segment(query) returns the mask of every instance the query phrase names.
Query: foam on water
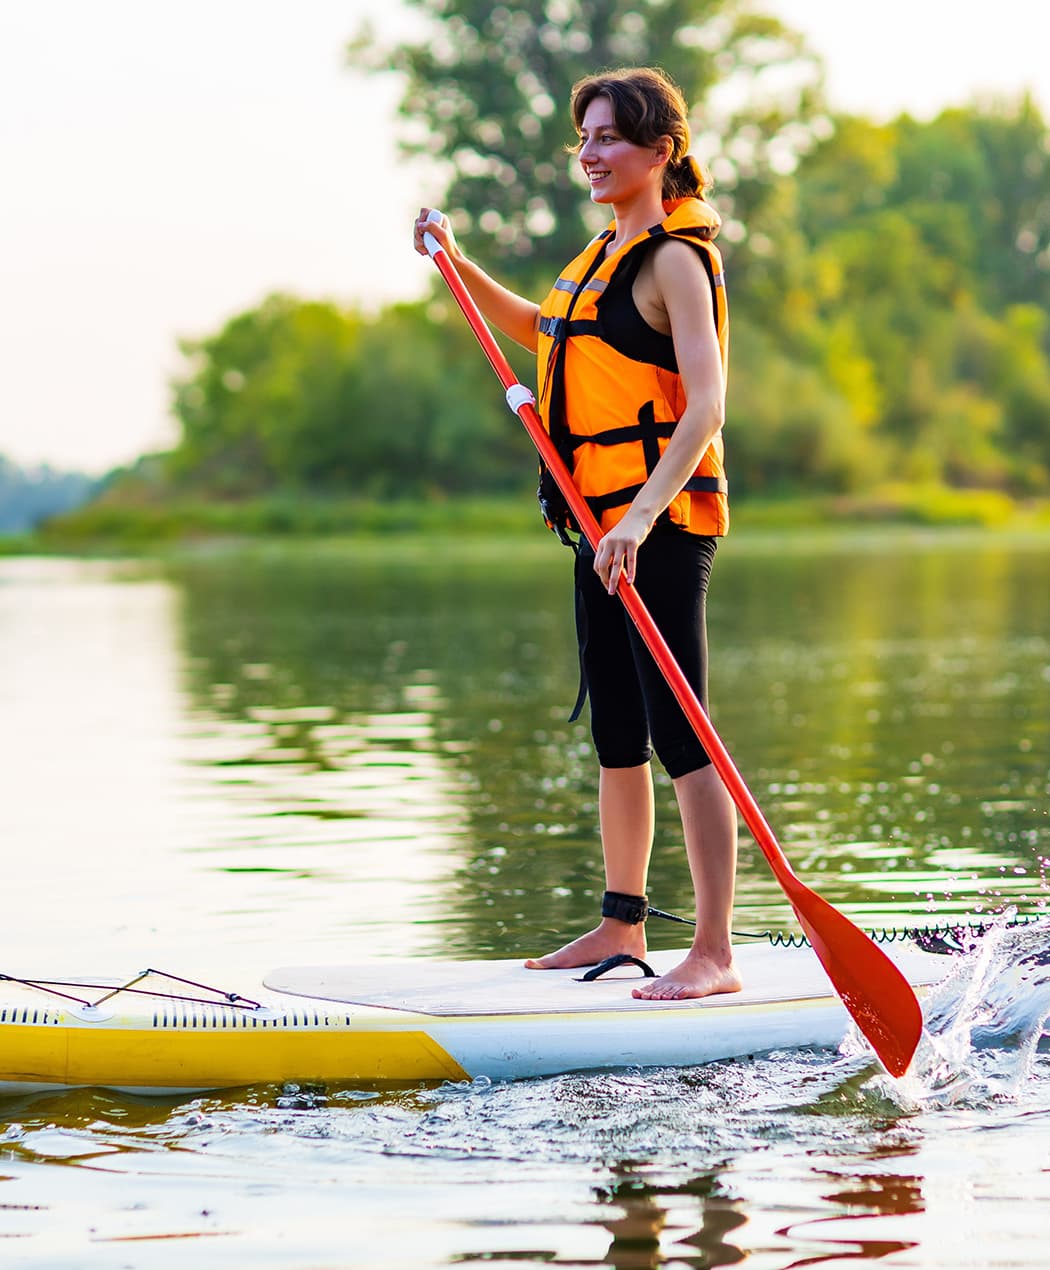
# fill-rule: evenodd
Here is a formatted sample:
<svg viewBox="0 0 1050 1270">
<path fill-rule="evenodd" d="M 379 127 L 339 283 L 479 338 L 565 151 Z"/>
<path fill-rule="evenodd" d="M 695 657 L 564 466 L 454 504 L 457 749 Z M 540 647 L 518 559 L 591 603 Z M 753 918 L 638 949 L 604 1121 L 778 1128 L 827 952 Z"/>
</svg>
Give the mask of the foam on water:
<svg viewBox="0 0 1050 1270">
<path fill-rule="evenodd" d="M 959 953 L 946 959 L 946 977 L 927 994 L 923 1002 L 924 1031 L 912 1065 L 904 1079 L 874 1078 L 903 1110 L 939 1106 L 964 1106 L 975 1109 L 1002 1101 L 1021 1101 L 1029 1090 L 1034 1061 L 1050 1015 L 1050 920 L 1015 925 L 1012 911 L 981 930 L 958 929 Z M 860 1056 L 867 1047 L 854 1029 L 841 1047 L 845 1055 Z"/>
</svg>

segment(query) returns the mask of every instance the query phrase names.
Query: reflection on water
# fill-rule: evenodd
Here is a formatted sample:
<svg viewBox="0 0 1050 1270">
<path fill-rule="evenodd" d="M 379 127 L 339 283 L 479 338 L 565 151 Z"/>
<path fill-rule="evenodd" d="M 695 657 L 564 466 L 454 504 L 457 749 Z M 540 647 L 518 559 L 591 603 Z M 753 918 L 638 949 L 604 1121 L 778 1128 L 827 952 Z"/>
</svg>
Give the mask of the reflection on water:
<svg viewBox="0 0 1050 1270">
<path fill-rule="evenodd" d="M 1044 1225 L 1036 1216 L 1048 1197 L 1045 1118 L 1050 1110 L 1050 1065 L 1039 1058 L 1022 1102 L 934 1112 L 901 1109 L 864 1061 L 795 1052 L 680 1071 L 586 1074 L 511 1084 L 476 1083 L 394 1093 L 348 1090 L 312 1094 L 270 1089 L 164 1104 L 85 1090 L 0 1103 L 9 1123 L 3 1150 L 4 1231 L 52 1253 L 84 1244 L 84 1265 L 114 1265 L 112 1250 L 129 1241 L 146 1241 L 152 1267 L 190 1233 L 216 1238 L 208 1264 L 345 1265 L 446 1265 L 474 1261 L 630 1266 L 756 1265 L 767 1269 L 883 1258 L 895 1250 L 922 1249 L 911 1265 L 950 1267 L 1045 1264 Z"/>
<path fill-rule="evenodd" d="M 0 561 L 0 826 L 6 899 L 0 971 L 134 973 L 147 958 L 175 971 L 411 954 L 531 953 L 590 922 L 601 889 L 593 765 L 585 727 L 564 722 L 576 690 L 566 559 L 545 542 L 525 548 L 254 550 L 153 564 Z M 1047 998 L 1042 963 L 1007 931 L 987 939 L 965 974 L 947 986 L 918 1087 L 883 1082 L 859 1056 L 794 1053 L 688 1071 L 580 1075 L 508 1086 L 476 1084 L 404 1091 L 261 1089 L 202 1099 L 143 1100 L 86 1090 L 0 1101 L 0 1232 L 30 1265 L 164 1265 L 186 1256 L 185 1236 L 207 1240 L 207 1263 L 316 1266 L 552 1262 L 564 1265 L 784 1267 L 879 1259 L 914 1266 L 1043 1265 L 1050 1073 L 1039 1043 Z M 800 874 L 866 926 L 1043 910 L 1050 843 L 1050 554 L 1038 540 L 730 540 L 719 552 L 710 606 L 715 722 Z M 669 787 L 663 780 L 651 894 L 660 907 L 683 909 L 691 894 Z M 793 925 L 759 852 L 744 841 L 738 928 Z M 671 927 L 651 931 L 657 947 L 681 942 Z"/>
<path fill-rule="evenodd" d="M 243 779 L 248 798 L 277 777 L 292 777 L 288 815 L 329 843 L 348 836 L 363 850 L 387 838 L 382 812 L 416 792 L 430 798 L 447 847 L 439 903 L 448 923 L 441 942 L 458 954 L 531 952 L 590 920 L 600 891 L 593 761 L 584 725 L 564 722 L 576 680 L 563 560 L 549 551 L 509 568 L 504 559 L 321 558 L 258 557 L 248 562 L 203 561 L 172 573 L 183 597 L 181 634 L 194 710 L 208 732 L 259 728 L 257 748 L 231 755 L 228 779 Z M 970 540 L 942 550 L 908 540 L 890 554 L 860 545 L 830 553 L 724 547 L 711 602 L 715 720 L 798 869 L 866 925 L 890 925 L 903 913 L 993 912 L 1007 899 L 1035 908 L 1042 902 L 1050 716 L 1050 618 L 1045 553 Z M 690 889 L 669 787 L 663 780 L 651 891 L 664 908 L 686 904 Z M 745 842 L 738 923 L 744 930 L 791 923 L 779 891 L 757 852 Z M 448 796 L 405 779 L 425 759 L 442 775 Z M 374 802 L 364 802 L 350 775 L 373 782 Z M 673 929 L 653 935 L 665 947 L 681 938 Z M 263 824 L 255 842 L 273 841 L 273 824 Z"/>
<path fill-rule="evenodd" d="M 384 869 L 405 861 L 397 886 L 352 908 L 355 931 L 380 940 L 407 916 L 456 954 L 532 952 L 590 920 L 600 889 L 593 761 L 584 725 L 564 722 L 576 686 L 564 561 L 549 550 L 508 567 L 503 558 L 321 557 L 275 555 L 184 564 L 167 575 L 179 596 L 179 641 L 186 704 L 214 819 L 236 813 L 222 841 L 258 856 L 254 864 L 362 884 L 347 862 L 380 856 Z M 941 549 L 908 541 L 889 554 L 859 546 L 830 553 L 723 548 L 711 602 L 715 719 L 800 873 L 869 926 L 891 925 L 903 913 L 991 913 L 1007 899 L 1034 908 L 1042 903 L 1050 717 L 1050 619 L 1045 553 L 970 540 Z M 669 786 L 663 781 L 651 891 L 664 908 L 686 904 L 690 888 Z M 738 924 L 744 930 L 791 923 L 790 915 L 760 855 L 745 841 Z M 409 914 L 400 907 L 411 874 L 421 885 Z M 672 929 L 653 934 L 666 947 L 681 937 Z M 321 913 L 344 939 L 347 921 Z M 397 853 L 375 848 L 396 838 Z M 412 946 L 429 950 L 423 930 Z M 407 864 L 412 843 L 422 858 Z"/>
</svg>

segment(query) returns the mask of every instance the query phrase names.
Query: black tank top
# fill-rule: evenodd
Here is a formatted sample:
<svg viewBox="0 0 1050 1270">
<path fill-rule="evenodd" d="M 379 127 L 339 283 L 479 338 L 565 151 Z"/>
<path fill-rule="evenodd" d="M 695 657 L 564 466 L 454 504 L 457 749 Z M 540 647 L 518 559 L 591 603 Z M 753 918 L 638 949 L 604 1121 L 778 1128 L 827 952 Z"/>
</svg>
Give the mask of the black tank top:
<svg viewBox="0 0 1050 1270">
<path fill-rule="evenodd" d="M 619 353 L 633 360 L 643 361 L 675 373 L 679 371 L 673 338 L 656 330 L 645 321 L 633 299 L 632 289 L 641 267 L 651 251 L 663 239 L 654 237 L 650 243 L 640 246 L 631 252 L 597 303 L 602 338 Z M 698 249 L 712 288 L 714 283 L 710 258 L 707 252 Z"/>
<path fill-rule="evenodd" d="M 640 247 L 631 252 L 598 302 L 597 307 L 602 329 L 602 338 L 619 353 L 631 359 L 653 364 L 675 373 L 679 371 L 672 337 L 656 330 L 646 322 L 636 306 L 632 292 L 633 286 L 642 265 L 649 255 L 649 249 Z"/>
</svg>

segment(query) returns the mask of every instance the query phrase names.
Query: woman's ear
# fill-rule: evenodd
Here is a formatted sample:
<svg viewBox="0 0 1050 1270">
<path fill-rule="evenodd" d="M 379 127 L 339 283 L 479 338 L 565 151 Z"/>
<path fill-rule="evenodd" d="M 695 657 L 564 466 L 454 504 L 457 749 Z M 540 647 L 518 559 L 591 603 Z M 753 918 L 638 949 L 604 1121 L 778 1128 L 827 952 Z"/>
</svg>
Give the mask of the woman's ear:
<svg viewBox="0 0 1050 1270">
<path fill-rule="evenodd" d="M 664 136 L 659 139 L 654 147 L 657 163 L 665 163 L 669 162 L 674 148 L 673 141 L 670 136 Z"/>
</svg>

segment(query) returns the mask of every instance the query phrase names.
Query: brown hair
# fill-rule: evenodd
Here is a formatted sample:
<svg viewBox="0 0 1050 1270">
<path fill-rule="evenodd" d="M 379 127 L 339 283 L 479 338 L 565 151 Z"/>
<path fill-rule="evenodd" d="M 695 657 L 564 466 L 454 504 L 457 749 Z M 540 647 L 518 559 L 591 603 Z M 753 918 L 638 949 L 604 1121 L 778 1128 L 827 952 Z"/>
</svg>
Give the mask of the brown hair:
<svg viewBox="0 0 1050 1270">
<path fill-rule="evenodd" d="M 686 104 L 680 90 L 665 73 L 654 68 L 626 68 L 593 75 L 580 80 L 573 87 L 570 106 L 573 121 L 578 131 L 588 107 L 596 97 L 603 96 L 609 100 L 617 130 L 631 143 L 645 147 L 656 147 L 664 137 L 670 139 L 672 148 L 664 173 L 662 195 L 667 200 L 685 197 L 701 197 L 710 182 L 708 176 L 695 158 L 689 154 L 690 136 Z"/>
</svg>

